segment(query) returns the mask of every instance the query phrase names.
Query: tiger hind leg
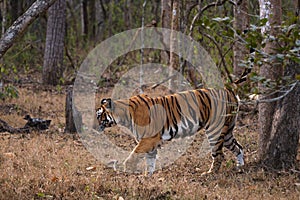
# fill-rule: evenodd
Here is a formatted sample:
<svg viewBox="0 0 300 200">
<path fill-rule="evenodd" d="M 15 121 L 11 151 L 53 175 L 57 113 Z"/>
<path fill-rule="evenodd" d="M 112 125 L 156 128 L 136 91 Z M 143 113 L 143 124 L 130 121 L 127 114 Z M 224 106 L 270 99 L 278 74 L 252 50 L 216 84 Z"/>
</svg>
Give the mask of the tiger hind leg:
<svg viewBox="0 0 300 200">
<path fill-rule="evenodd" d="M 224 159 L 224 154 L 222 149 L 223 145 L 223 143 L 218 143 L 218 142 L 215 144 L 210 144 L 211 146 L 212 152 L 212 156 L 213 160 L 210 169 L 206 172 L 202 173 L 202 175 L 210 174 L 213 173 L 217 173 L 219 170 L 221 166 Z"/>
<path fill-rule="evenodd" d="M 244 155 L 242 146 L 240 145 L 234 137 L 232 133 L 233 128 L 231 128 L 227 133 L 224 138 L 224 146 L 233 153 L 236 157 L 237 163 L 237 167 L 239 168 L 243 166 L 244 164 Z"/>
<path fill-rule="evenodd" d="M 161 142 L 161 138 L 159 133 L 155 136 L 150 138 L 142 138 L 126 160 L 124 162 L 124 171 L 138 172 L 137 165 L 138 163 L 144 156 L 146 153 L 146 160 L 147 168 L 146 170 L 149 175 L 152 175 L 155 170 L 156 157 L 157 153 L 157 148 L 160 146 Z"/>
<path fill-rule="evenodd" d="M 206 132 L 211 150 L 211 154 L 213 159 L 213 161 L 210 168 L 207 172 L 202 173 L 202 175 L 204 175 L 212 173 L 217 173 L 219 170 L 221 166 L 224 159 L 223 147 L 224 145 L 224 135 L 226 135 L 228 131 L 228 126 L 225 126 L 220 129 L 222 130 L 213 129 L 210 131 L 212 129 L 207 130 L 206 131 Z"/>
</svg>

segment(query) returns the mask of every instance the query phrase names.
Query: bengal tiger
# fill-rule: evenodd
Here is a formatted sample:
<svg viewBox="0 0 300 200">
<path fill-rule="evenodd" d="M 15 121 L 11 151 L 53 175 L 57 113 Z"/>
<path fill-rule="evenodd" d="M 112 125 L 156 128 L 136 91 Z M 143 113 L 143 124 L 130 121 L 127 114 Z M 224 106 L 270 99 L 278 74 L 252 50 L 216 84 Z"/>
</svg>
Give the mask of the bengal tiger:
<svg viewBox="0 0 300 200">
<path fill-rule="evenodd" d="M 235 96 L 234 92 L 228 89 L 197 89 L 180 92 L 170 95 L 152 98 L 145 94 L 134 96 L 128 99 L 118 100 L 114 100 L 107 98 L 101 100 L 101 106 L 96 111 L 96 115 L 99 125 L 99 130 L 103 131 L 106 127 L 110 127 L 119 124 L 129 128 L 138 143 L 124 163 L 125 170 L 129 166 L 134 169 L 136 160 L 141 154 L 146 155 L 147 170 L 150 175 L 154 172 L 157 152 L 163 141 L 168 141 L 174 138 L 188 136 L 194 134 L 204 127 L 208 139 L 213 160 L 210 168 L 207 173 L 214 173 L 218 172 L 224 157 L 223 150 L 223 146 L 230 150 L 236 157 L 238 167 L 244 166 L 244 161 L 243 148 L 234 137 L 232 132 L 234 128 L 238 109 L 238 97 Z"/>
</svg>

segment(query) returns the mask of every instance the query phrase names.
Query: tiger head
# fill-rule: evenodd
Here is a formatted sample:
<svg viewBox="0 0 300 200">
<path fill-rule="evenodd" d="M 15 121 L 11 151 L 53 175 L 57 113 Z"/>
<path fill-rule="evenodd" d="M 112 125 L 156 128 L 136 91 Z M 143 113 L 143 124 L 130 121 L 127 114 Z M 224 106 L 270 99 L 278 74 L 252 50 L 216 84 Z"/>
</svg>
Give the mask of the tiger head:
<svg viewBox="0 0 300 200">
<path fill-rule="evenodd" d="M 100 108 L 96 109 L 96 115 L 99 125 L 99 131 L 103 131 L 106 127 L 111 127 L 117 124 L 114 118 L 112 113 L 113 103 L 111 99 L 109 98 L 107 99 L 103 99 L 101 100 L 101 104 Z"/>
</svg>

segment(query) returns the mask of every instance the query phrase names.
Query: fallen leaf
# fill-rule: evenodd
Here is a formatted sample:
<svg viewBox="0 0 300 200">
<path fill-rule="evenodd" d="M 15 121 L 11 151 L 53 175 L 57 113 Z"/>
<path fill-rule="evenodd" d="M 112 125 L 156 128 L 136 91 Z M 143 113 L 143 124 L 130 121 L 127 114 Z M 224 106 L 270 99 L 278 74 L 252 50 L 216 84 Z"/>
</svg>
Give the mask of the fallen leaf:
<svg viewBox="0 0 300 200">
<path fill-rule="evenodd" d="M 6 152 L 8 153 L 4 153 L 4 156 L 8 158 L 14 158 L 17 156 L 12 152 Z"/>
<path fill-rule="evenodd" d="M 95 171 L 96 169 L 96 167 L 94 166 L 89 166 L 91 167 L 87 167 L 86 170 L 89 171 Z"/>
</svg>

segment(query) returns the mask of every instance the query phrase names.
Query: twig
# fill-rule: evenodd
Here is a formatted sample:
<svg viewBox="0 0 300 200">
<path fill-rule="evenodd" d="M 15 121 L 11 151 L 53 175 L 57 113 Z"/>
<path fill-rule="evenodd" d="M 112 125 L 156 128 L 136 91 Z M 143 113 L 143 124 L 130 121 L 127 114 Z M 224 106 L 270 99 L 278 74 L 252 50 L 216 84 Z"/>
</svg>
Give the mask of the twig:
<svg viewBox="0 0 300 200">
<path fill-rule="evenodd" d="M 67 45 L 65 45 L 65 49 L 66 55 L 69 60 L 71 64 L 71 66 L 74 70 L 75 68 L 76 70 L 74 62 L 68 50 Z"/>
<path fill-rule="evenodd" d="M 173 75 L 168 77 L 160 82 L 155 84 L 152 86 L 151 85 L 151 89 L 154 89 L 163 83 L 166 82 L 176 76 L 176 74 Z"/>
<path fill-rule="evenodd" d="M 214 2 L 209 4 L 201 9 L 201 13 L 202 13 L 211 7 L 221 6 L 221 5 L 225 4 L 227 0 L 219 1 L 217 0 L 217 2 Z M 228 2 L 233 3 L 231 1 Z"/>
<path fill-rule="evenodd" d="M 103 17 L 105 21 L 107 18 L 107 12 L 105 8 L 102 0 L 99 0 L 101 8 L 103 13 Z"/>
<path fill-rule="evenodd" d="M 199 17 L 201 13 L 200 14 L 200 10 L 194 17 L 191 23 L 190 27 L 190 31 L 189 35 L 191 38 L 192 34 L 194 27 L 195 22 Z"/>
<path fill-rule="evenodd" d="M 229 28 L 234 32 L 234 35 L 241 41 L 245 44 L 250 44 L 240 36 L 234 28 L 228 25 L 225 26 Z M 257 52 L 266 57 L 270 57 L 270 55 L 256 48 L 252 47 L 252 49 L 256 52 Z"/>
<path fill-rule="evenodd" d="M 194 17 L 191 23 L 190 27 L 190 31 L 189 36 L 192 36 L 193 28 L 194 30 L 194 25 L 196 21 L 202 14 L 202 13 L 211 7 L 218 6 L 220 6 L 226 3 L 227 0 L 222 0 L 224 1 L 219 1 L 211 3 L 207 5 L 200 10 L 199 11 Z M 232 3 L 231 1 L 228 2 Z"/>
<path fill-rule="evenodd" d="M 299 173 L 300 175 L 300 171 L 295 169 L 290 169 L 291 171 L 295 173 Z"/>
<path fill-rule="evenodd" d="M 246 101 L 241 101 L 239 102 L 245 105 L 254 104 L 256 105 L 260 103 L 269 103 L 277 101 L 283 98 L 289 94 L 295 87 L 299 82 L 300 81 L 297 81 L 292 84 L 288 86 L 291 86 L 289 90 L 285 91 L 279 91 L 277 90 L 265 96 L 264 99 L 261 99 Z M 284 94 L 278 97 L 273 98 L 269 99 L 265 99 L 267 97 L 272 95 L 276 93 L 278 93 L 279 92 L 284 92 Z"/>
<path fill-rule="evenodd" d="M 260 103 L 268 103 L 280 100 L 281 99 L 288 95 L 295 87 L 297 85 L 299 81 L 294 82 L 296 83 L 291 84 L 292 87 L 282 95 L 278 97 L 270 99 L 258 99 L 257 102 Z"/>
<path fill-rule="evenodd" d="M 185 17 L 185 21 L 188 21 L 190 15 L 192 10 L 198 5 L 200 4 L 197 2 L 191 5 L 187 8 L 186 13 L 187 13 Z M 188 29 L 188 27 L 187 25 L 184 31 L 184 34 L 186 34 Z"/>
<path fill-rule="evenodd" d="M 221 61 L 228 77 L 231 83 L 233 83 L 233 81 L 230 75 L 230 73 L 226 66 L 226 61 L 225 63 L 224 57 L 222 53 L 222 51 L 215 39 L 213 38 L 209 35 L 205 33 L 202 33 L 202 34 L 212 41 L 214 43 L 218 50 L 219 56 L 221 57 Z"/>
</svg>

